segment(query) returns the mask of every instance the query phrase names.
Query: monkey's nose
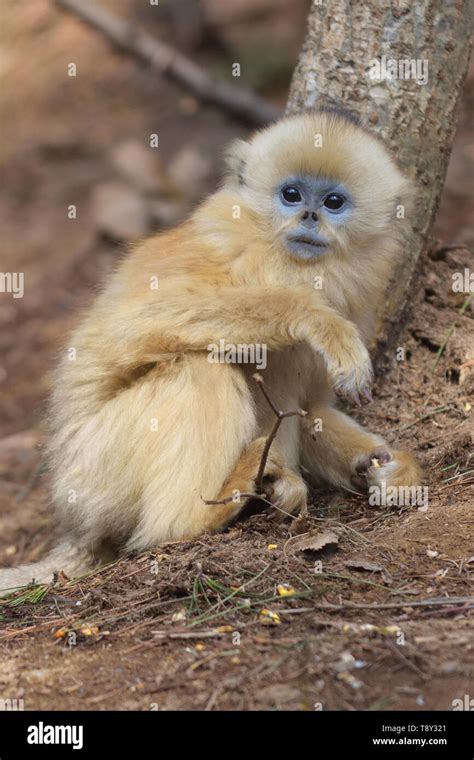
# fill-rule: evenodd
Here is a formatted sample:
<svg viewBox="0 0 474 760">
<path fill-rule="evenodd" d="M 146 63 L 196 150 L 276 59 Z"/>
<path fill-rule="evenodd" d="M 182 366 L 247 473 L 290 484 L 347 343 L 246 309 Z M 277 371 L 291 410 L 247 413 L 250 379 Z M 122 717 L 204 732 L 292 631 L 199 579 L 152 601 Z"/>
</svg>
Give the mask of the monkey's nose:
<svg viewBox="0 0 474 760">
<path fill-rule="evenodd" d="M 314 212 L 304 211 L 301 217 L 301 220 L 304 226 L 310 228 L 314 227 L 318 221 L 318 215 Z"/>
</svg>

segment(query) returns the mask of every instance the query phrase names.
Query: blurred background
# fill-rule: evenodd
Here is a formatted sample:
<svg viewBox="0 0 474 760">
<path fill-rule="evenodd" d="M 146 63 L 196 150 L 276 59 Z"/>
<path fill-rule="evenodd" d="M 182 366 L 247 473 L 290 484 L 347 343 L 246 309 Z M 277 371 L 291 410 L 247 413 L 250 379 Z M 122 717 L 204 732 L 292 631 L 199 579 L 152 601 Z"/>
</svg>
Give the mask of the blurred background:
<svg viewBox="0 0 474 760">
<path fill-rule="evenodd" d="M 25 272 L 25 298 L 0 295 L 0 386 L 2 397 L 0 412 L 0 438 L 36 427 L 41 419 L 57 354 L 80 310 L 96 292 L 103 276 L 130 242 L 182 219 L 202 196 L 214 188 L 221 174 L 223 147 L 233 138 L 246 135 L 248 127 L 217 107 L 204 106 L 190 93 L 169 82 L 129 55 L 118 53 L 102 35 L 56 7 L 53 0 L 22 2 L 2 0 L 0 34 L 0 113 L 1 119 L 0 174 L 1 271 Z M 304 35 L 309 0 L 162 0 L 155 7 L 147 0 L 100 0 L 100 5 L 147 30 L 153 36 L 174 46 L 219 80 L 250 87 L 278 107 L 284 107 L 291 76 Z M 473 104 L 474 73 L 471 67 L 453 157 L 434 234 L 444 243 L 474 243 L 472 221 L 472 181 L 474 162 Z M 150 134 L 159 134 L 159 150 L 149 148 Z M 232 78 L 232 63 L 241 63 L 241 79 Z M 77 206 L 77 219 L 68 218 L 68 206 Z M 68 64 L 76 64 L 76 77 L 68 76 Z"/>
</svg>

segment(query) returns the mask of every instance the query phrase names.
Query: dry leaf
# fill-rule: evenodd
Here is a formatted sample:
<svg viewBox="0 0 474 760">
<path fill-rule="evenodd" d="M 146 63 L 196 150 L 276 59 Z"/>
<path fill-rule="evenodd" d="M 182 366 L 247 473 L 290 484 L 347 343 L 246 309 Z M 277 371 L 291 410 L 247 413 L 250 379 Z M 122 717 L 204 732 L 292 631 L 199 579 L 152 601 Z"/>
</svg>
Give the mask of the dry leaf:
<svg viewBox="0 0 474 760">
<path fill-rule="evenodd" d="M 70 582 L 70 579 L 63 570 L 59 570 L 56 577 L 56 582 L 60 585 L 65 585 Z"/>
<path fill-rule="evenodd" d="M 338 543 L 339 539 L 338 535 L 331 531 L 325 531 L 293 537 L 287 543 L 286 553 L 294 553 L 298 551 L 308 551 L 315 552 L 319 551 L 328 545 L 334 545 Z"/>
<path fill-rule="evenodd" d="M 361 557 L 348 560 L 344 563 L 346 567 L 351 568 L 357 570 L 363 570 L 371 572 L 382 572 L 383 567 L 377 564 L 366 558 Z"/>
</svg>

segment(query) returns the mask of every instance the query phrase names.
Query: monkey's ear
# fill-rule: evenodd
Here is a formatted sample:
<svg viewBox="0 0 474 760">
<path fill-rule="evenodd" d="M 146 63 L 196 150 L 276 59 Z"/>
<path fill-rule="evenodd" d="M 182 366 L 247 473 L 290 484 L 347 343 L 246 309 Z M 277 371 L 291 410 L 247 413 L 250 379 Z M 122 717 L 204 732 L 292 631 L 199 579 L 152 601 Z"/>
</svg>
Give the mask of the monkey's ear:
<svg viewBox="0 0 474 760">
<path fill-rule="evenodd" d="M 237 140 L 232 143 L 227 152 L 226 159 L 230 177 L 240 185 L 245 185 L 245 170 L 250 148 L 250 144 L 243 140 Z"/>
</svg>

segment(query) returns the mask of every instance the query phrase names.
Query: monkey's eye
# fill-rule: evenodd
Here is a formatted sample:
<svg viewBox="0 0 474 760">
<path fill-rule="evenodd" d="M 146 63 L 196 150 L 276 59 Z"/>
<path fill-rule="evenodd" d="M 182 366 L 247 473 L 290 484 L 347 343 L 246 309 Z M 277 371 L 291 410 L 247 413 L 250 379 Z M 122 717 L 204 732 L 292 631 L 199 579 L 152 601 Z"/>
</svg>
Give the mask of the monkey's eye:
<svg viewBox="0 0 474 760">
<path fill-rule="evenodd" d="M 345 197 L 337 193 L 331 193 L 326 197 L 324 201 L 324 205 L 327 209 L 332 211 L 336 211 L 341 209 L 345 202 Z"/>
<path fill-rule="evenodd" d="M 297 187 L 289 185 L 291 186 L 285 186 L 281 191 L 281 195 L 284 201 L 290 204 L 299 203 L 303 200 L 300 192 Z"/>
</svg>

